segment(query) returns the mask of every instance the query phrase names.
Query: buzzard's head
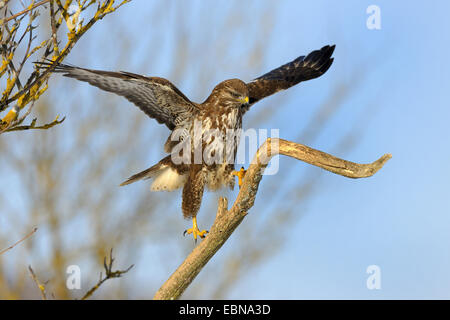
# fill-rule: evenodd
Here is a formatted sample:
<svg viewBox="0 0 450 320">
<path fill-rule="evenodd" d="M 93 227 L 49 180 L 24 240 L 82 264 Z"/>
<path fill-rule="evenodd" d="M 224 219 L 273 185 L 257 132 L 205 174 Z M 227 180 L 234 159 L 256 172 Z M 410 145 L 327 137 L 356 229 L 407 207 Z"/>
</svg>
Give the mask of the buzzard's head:
<svg viewBox="0 0 450 320">
<path fill-rule="evenodd" d="M 249 94 L 247 86 L 244 82 L 238 79 L 229 79 L 231 80 L 226 80 L 217 85 L 213 90 L 208 100 L 213 101 L 217 101 L 223 106 L 227 106 L 240 108 L 243 107 L 247 107 L 249 102 Z"/>
</svg>

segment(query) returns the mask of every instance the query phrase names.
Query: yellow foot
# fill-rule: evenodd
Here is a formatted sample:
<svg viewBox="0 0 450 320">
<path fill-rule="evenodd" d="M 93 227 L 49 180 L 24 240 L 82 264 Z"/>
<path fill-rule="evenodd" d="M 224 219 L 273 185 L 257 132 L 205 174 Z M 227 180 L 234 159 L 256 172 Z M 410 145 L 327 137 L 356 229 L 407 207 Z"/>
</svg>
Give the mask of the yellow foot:
<svg viewBox="0 0 450 320">
<path fill-rule="evenodd" d="M 193 234 L 195 242 L 197 241 L 197 237 L 204 238 L 206 237 L 206 235 L 208 232 L 209 231 L 205 230 L 200 231 L 198 227 L 196 217 L 194 217 L 193 220 L 193 227 L 184 231 L 183 235 L 185 236 L 187 234 Z"/>
<path fill-rule="evenodd" d="M 244 170 L 244 167 L 240 167 L 242 168 L 238 171 L 234 171 L 233 170 L 232 175 L 234 175 L 238 177 L 238 181 L 239 189 L 242 185 L 242 181 L 246 173 L 246 170 Z"/>
</svg>

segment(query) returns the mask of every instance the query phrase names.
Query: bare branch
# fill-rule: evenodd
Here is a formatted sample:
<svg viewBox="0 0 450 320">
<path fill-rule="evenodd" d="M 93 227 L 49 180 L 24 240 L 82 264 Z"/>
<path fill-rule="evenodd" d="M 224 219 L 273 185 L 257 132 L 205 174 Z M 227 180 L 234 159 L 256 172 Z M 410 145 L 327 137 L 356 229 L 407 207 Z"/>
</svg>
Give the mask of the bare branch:
<svg viewBox="0 0 450 320">
<path fill-rule="evenodd" d="M 55 0 L 59 10 L 55 11 L 54 2 L 50 1 L 50 16 L 51 36 L 32 49 L 32 41 L 36 38 L 32 31 L 39 26 L 33 26 L 33 22 L 38 15 L 38 11 L 32 11 L 50 0 L 46 0 L 38 3 L 8 18 L 0 20 L 0 24 L 7 33 L 0 32 L 1 44 L 0 52 L 2 59 L 0 66 L 0 76 L 7 72 L 6 87 L 0 100 L 0 112 L 4 111 L 11 103 L 15 101 L 20 110 L 33 100 L 37 100 L 47 89 L 47 81 L 55 65 L 65 59 L 77 42 L 93 25 L 107 15 L 115 11 L 130 0 L 123 0 L 114 7 L 114 0 L 107 0 L 98 3 L 98 9 L 88 23 L 83 24 L 83 19 L 79 20 L 77 14 L 73 19 L 69 15 L 67 10 L 72 1 L 66 1 L 63 6 L 59 0 Z M 22 86 L 19 79 L 22 68 L 31 56 L 45 46 L 46 49 L 37 61 L 45 61 L 53 52 L 53 66 L 41 73 L 36 68 L 27 79 L 26 84 Z M 28 45 L 18 69 L 14 65 L 13 60 L 16 50 L 27 33 L 29 37 Z M 2 120 L 0 124 L 0 133 L 6 131 L 16 131 L 15 125 L 10 126 L 10 122 L 15 120 L 16 113 L 11 109 Z M 60 50 L 57 35 L 58 29 L 64 19 L 69 29 L 65 45 Z M 29 13 L 29 22 L 18 42 L 14 40 L 25 13 Z M 78 2 L 78 14 L 89 7 L 95 1 L 84 2 Z M 47 125 L 41 127 L 23 126 L 16 130 L 38 129 L 47 129 Z M 8 22 L 14 18 L 14 22 L 11 31 L 8 26 Z M 57 18 L 57 12 L 61 10 L 61 16 Z M 59 124 L 55 120 L 51 125 Z M 17 87 L 17 91 L 13 92 L 14 87 Z"/>
<path fill-rule="evenodd" d="M 65 119 L 65 117 L 64 117 L 60 120 L 58 120 L 58 116 L 51 122 L 40 126 L 36 126 L 36 124 L 37 118 L 34 118 L 30 124 L 22 126 L 18 126 L 4 130 L 7 132 L 14 131 L 20 131 L 34 129 L 46 130 L 55 126 L 62 123 Z"/>
<path fill-rule="evenodd" d="M 0 251 L 0 255 L 1 255 L 13 248 L 20 243 L 24 241 L 30 237 L 36 232 L 38 228 L 36 226 L 33 230 L 24 237 L 12 245 Z"/>
<path fill-rule="evenodd" d="M 124 270 L 120 270 L 112 271 L 113 261 L 114 263 L 113 253 L 113 249 L 111 249 L 110 252 L 109 262 L 107 264 L 107 259 L 105 256 L 104 261 L 105 276 L 104 279 L 101 272 L 99 280 L 96 285 L 95 285 L 89 290 L 86 293 L 81 299 L 81 300 L 85 300 L 92 296 L 92 295 L 103 283 L 109 279 L 115 278 L 119 278 L 124 274 L 126 273 L 134 267 L 134 264 L 130 266 L 126 269 Z"/>
<path fill-rule="evenodd" d="M 31 277 L 36 284 L 39 290 L 40 290 L 40 295 L 41 293 L 42 300 L 47 300 L 45 288 L 45 286 L 41 283 L 40 282 L 36 276 L 31 266 L 29 265 L 28 267 L 30 274 Z"/>
<path fill-rule="evenodd" d="M 36 8 L 44 4 L 49 2 L 51 0 L 44 0 L 40 2 L 36 4 L 35 4 L 29 8 L 26 9 L 14 15 L 4 19 L 1 23 L 2 25 L 13 19 L 14 19 Z"/>
<path fill-rule="evenodd" d="M 279 154 L 289 156 L 343 176 L 351 178 L 361 178 L 373 176 L 391 158 L 391 154 L 386 154 L 379 159 L 370 164 L 359 164 L 347 161 L 303 145 L 281 139 L 269 139 L 259 148 L 247 172 L 237 198 L 231 209 L 227 211 L 227 198 L 220 198 L 215 221 L 208 235 L 188 256 L 184 261 L 156 293 L 154 297 L 155 300 L 167 300 L 178 299 L 206 264 L 222 246 L 245 217 L 249 209 L 253 206 L 257 191 L 265 168 L 272 157 Z"/>
</svg>

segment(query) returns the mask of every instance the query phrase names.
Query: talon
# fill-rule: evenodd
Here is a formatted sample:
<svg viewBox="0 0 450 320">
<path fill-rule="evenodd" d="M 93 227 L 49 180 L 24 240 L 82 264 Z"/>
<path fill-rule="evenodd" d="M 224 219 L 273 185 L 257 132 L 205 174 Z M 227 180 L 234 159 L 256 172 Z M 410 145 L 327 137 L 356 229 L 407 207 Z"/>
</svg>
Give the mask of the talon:
<svg viewBox="0 0 450 320">
<path fill-rule="evenodd" d="M 193 227 L 184 231 L 183 235 L 185 236 L 187 234 L 193 234 L 195 243 L 197 242 L 197 237 L 204 238 L 207 236 L 205 235 L 209 232 L 206 230 L 204 230 L 200 231 L 198 227 L 196 217 L 194 217 L 193 220 Z"/>
<path fill-rule="evenodd" d="M 244 170 L 244 167 L 240 167 L 242 168 L 238 171 L 234 171 L 233 170 L 232 175 L 234 175 L 238 177 L 238 181 L 239 189 L 242 185 L 243 179 L 246 173 L 246 170 Z"/>
</svg>

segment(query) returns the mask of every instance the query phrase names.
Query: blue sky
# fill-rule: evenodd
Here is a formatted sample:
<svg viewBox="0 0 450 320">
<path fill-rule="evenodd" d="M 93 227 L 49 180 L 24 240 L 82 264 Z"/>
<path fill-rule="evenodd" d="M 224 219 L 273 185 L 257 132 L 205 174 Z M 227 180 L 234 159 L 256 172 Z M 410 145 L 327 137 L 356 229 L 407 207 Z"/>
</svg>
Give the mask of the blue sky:
<svg viewBox="0 0 450 320">
<path fill-rule="evenodd" d="M 326 44 L 336 44 L 335 60 L 329 71 L 319 79 L 302 84 L 278 95 L 285 95 L 282 109 L 260 125 L 265 128 L 279 128 L 281 138 L 296 141 L 300 131 L 306 127 L 314 113 L 338 83 L 347 83 L 354 88 L 345 99 L 341 108 L 310 146 L 331 153 L 336 149 L 337 137 L 356 132 L 358 143 L 348 152 L 335 154 L 351 161 L 365 163 L 374 161 L 386 152 L 394 156 L 379 173 L 369 179 L 353 180 L 329 173 L 321 174 L 313 198 L 299 209 L 299 215 L 284 237 L 288 240 L 281 251 L 242 279 L 227 297 L 241 299 L 313 299 L 359 299 L 450 298 L 450 231 L 450 211 L 448 182 L 450 175 L 448 139 L 450 114 L 448 100 L 450 67 L 448 61 L 450 46 L 448 40 L 450 2 L 437 0 L 432 4 L 416 1 L 284 1 L 278 2 L 267 18 L 273 22 L 273 34 L 263 49 L 268 53 L 257 73 L 243 63 L 238 66 L 228 65 L 226 61 L 218 61 L 219 66 L 227 66 L 210 81 L 210 90 L 219 81 L 233 77 L 248 80 Z M 153 30 L 151 20 L 143 24 L 139 14 L 159 8 L 153 1 L 132 1 L 121 8 L 119 14 L 106 17 L 108 21 L 127 21 L 121 34 L 136 36 L 137 29 L 142 35 L 139 40 L 145 42 L 145 32 L 163 33 L 161 47 L 155 49 L 169 52 L 176 38 L 171 30 L 177 19 L 170 11 L 160 13 L 159 18 L 166 22 L 166 30 Z M 288 170 L 290 174 L 263 178 L 254 209 L 243 222 L 251 225 L 253 216 L 264 204 L 264 199 L 271 196 L 269 187 L 275 185 L 281 188 L 277 201 L 281 203 L 296 179 L 320 171 L 294 160 L 281 158 L 279 171 Z M 264 10 L 273 1 L 242 1 L 240 27 L 232 36 L 236 46 L 234 55 L 245 55 L 246 43 L 258 38 L 258 25 L 251 19 L 253 10 Z M 88 37 L 105 36 L 107 25 L 98 24 L 77 46 L 68 62 L 85 65 L 88 60 L 91 68 L 110 69 L 110 56 L 119 54 L 106 48 L 95 52 L 83 52 L 83 41 Z M 381 13 L 381 30 L 368 30 L 366 26 L 366 8 L 373 4 L 379 6 Z M 132 53 L 132 59 L 121 61 L 120 69 L 137 72 L 150 53 L 140 51 Z M 381 272 L 381 290 L 368 290 L 366 286 L 368 265 L 379 265 Z M 196 91 L 192 79 L 187 78 L 177 85 L 188 97 L 201 102 L 208 94 L 208 88 L 203 94 Z M 174 62 L 173 55 L 165 54 L 154 70 L 144 70 L 148 74 L 170 77 L 167 71 Z M 214 35 L 217 25 L 206 27 L 212 37 L 201 43 L 203 51 L 220 45 L 220 34 Z M 204 13 L 203 1 L 192 1 L 192 8 L 184 12 L 190 20 Z M 195 46 L 206 39 L 192 32 L 188 23 L 185 33 L 188 44 Z M 227 1 L 216 1 L 214 8 L 216 14 L 227 6 Z M 169 263 L 169 274 L 182 261 L 175 259 Z M 202 61 L 194 61 L 187 68 L 198 69 Z M 268 107 L 277 97 L 270 97 L 264 103 Z M 155 159 L 160 155 L 148 155 Z"/>
</svg>

